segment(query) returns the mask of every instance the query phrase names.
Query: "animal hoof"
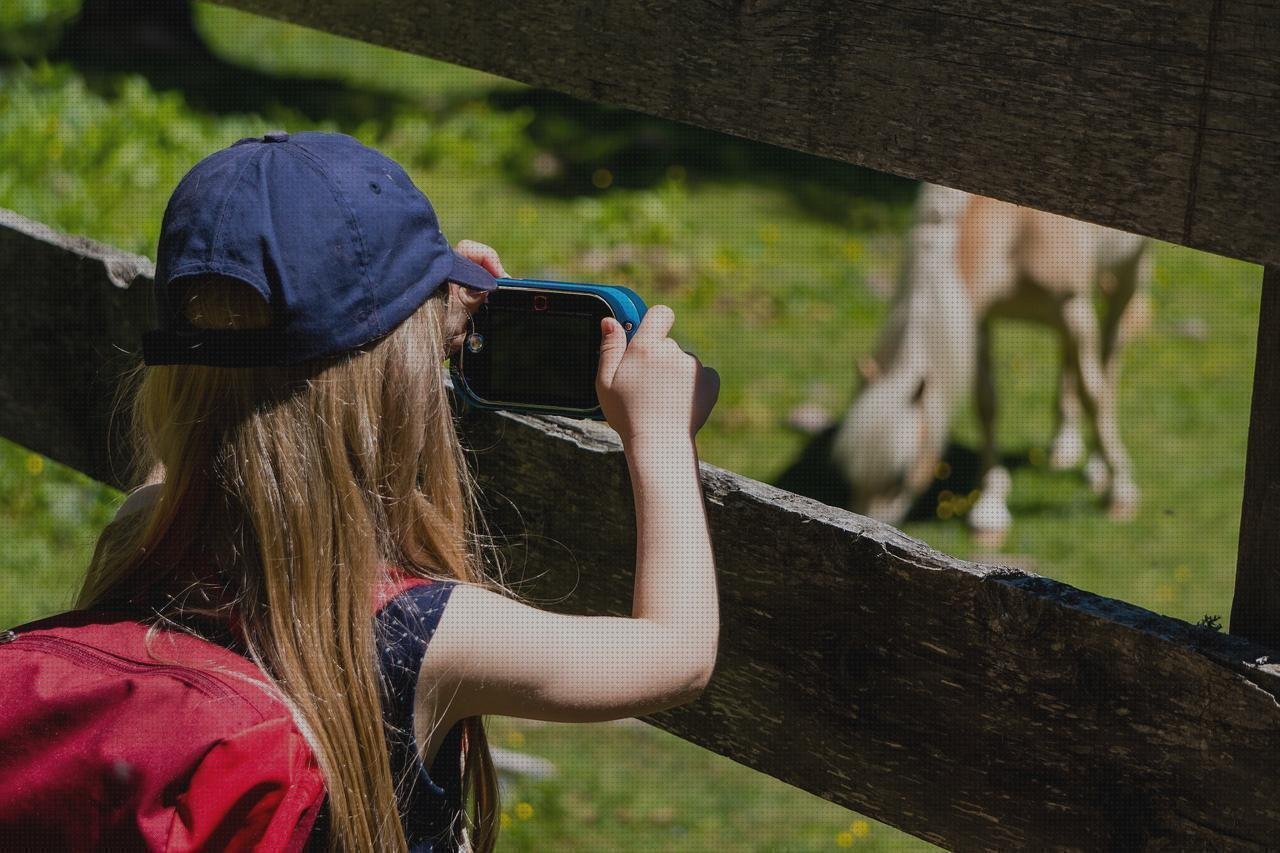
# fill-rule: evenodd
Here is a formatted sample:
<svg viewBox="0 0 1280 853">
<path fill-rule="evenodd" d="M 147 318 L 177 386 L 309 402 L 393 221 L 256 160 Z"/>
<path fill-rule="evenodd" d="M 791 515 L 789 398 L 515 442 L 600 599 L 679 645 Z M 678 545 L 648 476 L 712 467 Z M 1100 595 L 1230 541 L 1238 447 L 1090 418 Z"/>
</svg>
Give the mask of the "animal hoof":
<svg viewBox="0 0 1280 853">
<path fill-rule="evenodd" d="M 1084 460 L 1086 451 L 1084 443 L 1078 432 L 1064 430 L 1054 441 L 1050 452 L 1049 461 L 1050 467 L 1054 470 L 1068 470 L 1078 468 Z"/>
<path fill-rule="evenodd" d="M 1011 487 L 1011 479 L 1007 470 L 1002 467 L 996 467 L 989 470 L 985 476 L 981 496 L 971 509 L 968 518 L 974 540 L 983 547 L 990 549 L 998 549 L 1003 543 L 1008 531 L 1012 524 L 1012 517 L 1007 507 L 1007 500 Z"/>
<path fill-rule="evenodd" d="M 1108 514 L 1111 519 L 1115 521 L 1127 522 L 1132 520 L 1136 517 L 1139 507 L 1137 503 L 1121 502 L 1117 502 L 1113 501 L 1109 507 Z"/>
<path fill-rule="evenodd" d="M 1086 462 L 1084 471 L 1086 480 L 1094 493 L 1100 495 L 1106 494 L 1110 485 L 1110 470 L 1105 460 L 1100 455 L 1094 455 Z"/>
<path fill-rule="evenodd" d="M 1108 516 L 1117 521 L 1130 521 L 1137 515 L 1140 504 L 1140 493 L 1136 485 L 1130 480 L 1119 480 L 1112 490 Z"/>
</svg>

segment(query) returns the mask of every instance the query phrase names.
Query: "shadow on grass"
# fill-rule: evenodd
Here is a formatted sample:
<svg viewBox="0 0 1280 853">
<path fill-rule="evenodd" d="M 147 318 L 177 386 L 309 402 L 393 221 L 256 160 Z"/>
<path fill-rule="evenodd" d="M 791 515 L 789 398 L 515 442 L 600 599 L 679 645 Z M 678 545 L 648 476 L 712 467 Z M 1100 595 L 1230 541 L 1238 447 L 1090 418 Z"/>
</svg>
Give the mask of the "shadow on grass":
<svg viewBox="0 0 1280 853">
<path fill-rule="evenodd" d="M 851 498 L 851 486 L 831 458 L 833 443 L 839 424 L 813 436 L 791 463 L 773 481 L 773 485 L 835 507 L 847 508 Z M 949 474 L 944 479 L 934 479 L 927 490 L 914 501 L 905 521 L 922 521 L 935 519 L 942 493 L 948 491 L 956 495 L 966 495 L 981 486 L 982 463 L 981 454 L 961 444 L 950 442 L 943 458 Z M 1018 515 L 1067 515 L 1080 507 L 1080 501 L 1073 495 L 1060 501 L 1040 499 L 1018 504 Z M 1025 450 L 1003 454 L 1001 464 L 1010 471 L 1029 466 L 1030 453 Z M 1050 473 L 1061 482 L 1065 491 L 1077 492 L 1083 485 L 1079 473 L 1063 471 Z"/>
<path fill-rule="evenodd" d="M 534 117 L 526 132 L 537 147 L 554 158 L 545 174 L 527 176 L 528 183 L 540 191 L 563 196 L 590 194 L 598 184 L 597 170 L 606 169 L 611 186 L 642 188 L 660 183 L 674 168 L 694 181 L 748 182 L 771 185 L 788 193 L 802 213 L 864 230 L 889 227 L 902 228 L 916 192 L 916 181 L 618 108 L 597 105 L 544 89 L 496 90 L 487 100 L 500 110 L 531 109 Z"/>
<path fill-rule="evenodd" d="M 122 74 L 141 74 L 157 92 L 179 90 L 190 106 L 208 113 L 253 113 L 284 118 L 293 112 L 313 121 L 331 119 L 348 128 L 371 120 L 385 128 L 410 101 L 394 94 L 348 87 L 342 80 L 280 77 L 225 62 L 206 45 L 195 25 L 190 3 L 171 0 L 86 0 L 79 15 L 66 29 L 47 59 L 74 65 L 94 93 L 109 97 L 115 94 L 115 79 Z"/>
<path fill-rule="evenodd" d="M 607 186 L 642 188 L 654 186 L 678 173 L 695 182 L 747 182 L 780 188 L 805 215 L 863 230 L 905 228 L 916 189 L 915 181 L 621 109 L 596 105 L 546 89 L 497 89 L 481 97 L 495 111 L 531 110 L 524 148 L 506 158 L 508 179 L 535 191 L 558 196 L 591 195 Z M 373 122 L 381 132 L 389 129 L 399 112 L 422 108 L 412 98 L 385 91 L 355 87 L 339 79 L 276 76 L 227 62 L 211 50 L 198 31 L 190 5 L 184 0 L 85 0 L 80 12 L 65 29 L 47 59 L 74 65 L 95 93 L 112 97 L 119 74 L 140 74 L 158 91 L 179 90 L 192 107 L 210 113 L 253 113 L 285 121 L 297 114 L 311 121 L 333 120 L 346 130 Z M 446 111 L 460 104 L 445 102 Z"/>
</svg>

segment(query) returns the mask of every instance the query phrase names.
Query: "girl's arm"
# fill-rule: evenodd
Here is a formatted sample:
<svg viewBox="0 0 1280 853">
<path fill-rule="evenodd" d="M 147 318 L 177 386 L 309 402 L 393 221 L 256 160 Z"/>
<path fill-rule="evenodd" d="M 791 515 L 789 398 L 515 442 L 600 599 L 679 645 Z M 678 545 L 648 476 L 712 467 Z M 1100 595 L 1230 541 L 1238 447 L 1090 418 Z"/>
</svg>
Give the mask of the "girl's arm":
<svg viewBox="0 0 1280 853">
<path fill-rule="evenodd" d="M 719 622 L 713 558 L 704 511 L 693 435 L 705 420 L 718 392 L 718 377 L 666 337 L 675 316 L 663 305 L 649 310 L 630 346 L 618 324 L 606 321 L 598 390 L 606 416 L 621 435 L 630 468 L 637 519 L 637 560 L 632 617 L 582 617 L 549 613 L 474 586 L 455 588 L 422 665 L 418 702 L 425 718 L 450 721 L 480 713 L 564 721 L 596 721 L 648 713 L 692 700 L 703 690 L 714 668 Z"/>
</svg>

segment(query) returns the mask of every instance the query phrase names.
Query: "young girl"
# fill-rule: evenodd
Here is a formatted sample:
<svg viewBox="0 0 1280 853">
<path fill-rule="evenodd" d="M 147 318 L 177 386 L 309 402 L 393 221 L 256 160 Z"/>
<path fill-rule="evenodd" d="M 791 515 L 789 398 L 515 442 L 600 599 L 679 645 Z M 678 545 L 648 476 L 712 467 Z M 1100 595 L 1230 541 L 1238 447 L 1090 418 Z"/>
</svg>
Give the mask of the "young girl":
<svg viewBox="0 0 1280 853">
<path fill-rule="evenodd" d="M 451 416 L 441 361 L 460 344 L 467 318 L 505 272 L 494 250 L 466 240 L 451 250 L 427 201 L 395 162 L 341 134 L 277 132 L 239 142 L 197 164 L 175 191 L 164 217 L 155 281 L 161 327 L 144 338 L 144 367 L 133 406 L 138 444 L 151 483 L 132 495 L 100 539 L 78 603 L 81 608 L 141 607 L 170 623 L 221 638 L 259 663 L 286 698 L 325 775 L 326 813 L 315 839 L 345 850 L 493 849 L 498 811 L 495 779 L 480 720 L 487 713 L 559 721 L 606 720 L 644 714 L 690 701 L 703 689 L 714 667 L 718 629 L 717 595 L 693 438 L 714 404 L 719 380 L 667 337 L 674 315 L 664 305 L 651 308 L 630 344 L 617 322 L 605 320 L 597 388 L 605 416 L 621 437 L 631 472 L 637 520 L 636 575 L 632 618 L 562 616 L 521 604 L 485 575 L 473 487 Z"/>
</svg>

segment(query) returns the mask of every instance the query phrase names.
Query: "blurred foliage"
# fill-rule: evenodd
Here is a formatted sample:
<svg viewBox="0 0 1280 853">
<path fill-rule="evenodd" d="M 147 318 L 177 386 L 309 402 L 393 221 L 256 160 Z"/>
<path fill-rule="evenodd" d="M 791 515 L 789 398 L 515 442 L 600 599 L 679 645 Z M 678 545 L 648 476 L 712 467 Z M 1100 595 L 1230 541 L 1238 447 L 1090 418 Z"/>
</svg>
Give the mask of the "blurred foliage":
<svg viewBox="0 0 1280 853">
<path fill-rule="evenodd" d="M 193 3 L 195 25 L 212 51 L 230 63 L 273 75 L 280 81 L 302 78 L 335 78 L 356 89 L 402 96 L 420 110 L 434 113 L 458 101 L 470 102 L 502 89 L 523 89 L 523 85 L 472 69 L 426 60 L 422 57 L 310 29 L 208 3 Z"/>
<path fill-rule="evenodd" d="M 7 441 L 0 441 L 0 544 L 0 622 L 6 626 L 27 621 L 70 606 L 78 580 L 90 558 L 98 531 L 109 522 L 119 502 L 119 494 L 114 490 Z"/>
<path fill-rule="evenodd" d="M 64 26 L 79 12 L 81 0 L 5 0 L 0 5 L 0 54 L 19 57 L 36 57 L 44 55 L 53 48 L 63 31 Z"/>
<path fill-rule="evenodd" d="M 341 130 L 389 153 L 429 193 L 449 233 L 496 244 L 513 273 L 627 283 L 681 311 L 680 339 L 715 358 L 732 387 L 726 422 L 706 429 L 708 457 L 762 474 L 753 460 L 772 465 L 799 437 L 760 433 L 758 416 L 742 417 L 744 389 L 752 412 L 787 406 L 797 384 L 777 377 L 794 371 L 762 331 L 772 323 L 785 337 L 798 337 L 812 308 L 826 323 L 846 312 L 862 331 L 837 348 L 807 341 L 825 354 L 806 367 L 840 377 L 848 360 L 838 353 L 871 333 L 879 308 L 864 287 L 842 288 L 833 300 L 819 295 L 828 280 L 859 280 L 863 263 L 889 263 L 891 245 L 826 227 L 815 230 L 797 221 L 785 189 L 760 190 L 749 181 L 698 181 L 679 163 L 670 163 L 652 185 L 620 188 L 589 163 L 580 164 L 596 182 L 579 197 L 544 191 L 537 174 L 554 155 L 532 137 L 536 109 L 493 97 L 515 86 L 496 78 L 279 24 L 217 7 L 197 7 L 196 22 L 216 55 L 278 74 L 318 74 L 349 88 L 343 108 L 324 120 L 308 119 L 292 83 L 242 95 L 252 111 L 193 106 L 188 93 L 142 71 L 31 59 L 0 64 L 0 207 L 152 257 L 162 213 L 173 186 L 199 158 L 236 140 L 274 128 Z M 865 850 L 928 849 L 926 845 L 660 733 L 573 726 L 531 737 L 529 746 L 559 764 L 563 773 L 545 786 L 511 791 L 502 850 L 556 847 L 635 849 L 751 849 L 765 836 L 779 849 L 819 850 L 856 837 Z M 96 538 L 122 496 L 13 444 L 0 442 L 0 623 L 15 624 L 68 606 Z M 602 791 L 600 778 L 608 778 L 597 821 L 580 811 L 587 798 Z M 660 782 L 676 771 L 686 778 L 677 799 Z M 811 261 L 797 265 L 781 247 L 802 251 Z M 766 385 L 749 386 L 749 375 L 772 374 Z M 785 816 L 803 819 L 803 826 L 787 829 Z M 733 347 L 750 338 L 760 347 Z"/>
<path fill-rule="evenodd" d="M 489 241 L 516 275 L 624 283 L 677 310 L 676 337 L 723 376 L 720 404 L 698 439 L 703 459 L 758 479 L 775 480 L 807 454 L 816 465 L 787 484 L 812 495 L 830 471 L 817 440 L 787 427 L 789 413 L 813 404 L 836 417 L 853 396 L 856 358 L 871 349 L 901 262 L 901 234 L 910 216 L 911 183 L 680 125 L 576 102 L 494 77 L 213 6 L 196 5 L 195 23 L 216 60 L 228 66 L 181 86 L 151 68 L 131 67 L 127 54 L 89 70 L 71 60 L 42 61 L 78 4 L 48 0 L 0 5 L 0 126 L 0 207 L 151 256 L 168 193 L 192 163 L 228 143 L 278 127 L 348 132 L 400 161 L 431 198 L 450 237 Z M 1119 412 L 1145 503 L 1129 525 L 1114 524 L 1078 473 L 1048 471 L 1043 454 L 1051 436 L 1057 355 L 1052 332 L 1015 323 L 996 325 L 1000 446 L 1012 464 L 1014 525 L 1004 554 L 979 554 L 956 514 L 956 497 L 969 495 L 973 466 L 953 464 L 930 492 L 938 506 L 904 525 L 904 530 L 951 554 L 1013 564 L 1191 621 L 1230 609 L 1259 294 L 1257 267 L 1175 247 L 1155 246 L 1154 326 L 1123 352 Z M 572 726 L 551 735 L 528 732 L 530 748 L 562 764 L 564 778 L 517 791 L 530 812 L 507 811 L 512 845 L 588 849 L 751 849 L 755 838 L 774 839 L 777 849 L 902 849 L 914 843 L 891 830 L 850 822 L 852 816 L 766 779 L 677 743 L 652 752 L 650 742 Z M 0 444 L 0 623 L 11 624 L 65 606 L 118 494 L 5 442 Z M 955 421 L 954 446 L 970 456 L 978 445 L 977 420 L 968 408 Z M 665 783 L 680 770 L 692 767 L 687 802 Z M 773 833 L 795 814 L 815 827 L 788 827 L 789 843 Z"/>
<path fill-rule="evenodd" d="M 515 176 L 537 190 L 574 196 L 612 187 L 652 187 L 675 174 L 696 184 L 703 181 L 747 181 L 787 193 L 802 213 L 858 230 L 902 229 L 906 224 L 916 182 L 844 163 L 755 142 L 622 109 L 596 105 L 543 89 L 495 90 L 489 100 L 505 109 L 529 109 L 533 117 L 526 132 L 539 153 L 523 163 Z"/>
<path fill-rule="evenodd" d="M 198 158 L 243 136 L 263 133 L 264 121 L 256 117 L 215 118 L 191 113 L 178 92 L 157 94 L 139 77 L 123 77 L 109 99 L 89 91 L 73 68 L 42 63 L 32 67 L 18 65 L 0 69 L 0 160 L 7 164 L 0 172 L 0 204 L 73 233 L 93 233 L 100 239 L 137 253 L 152 254 L 168 193 Z"/>
<path fill-rule="evenodd" d="M 237 139 L 273 128 L 341 130 L 377 146 L 402 163 L 432 198 L 449 235 L 490 241 L 516 274 L 626 283 L 678 310 L 677 337 L 723 374 L 721 402 L 699 440 L 705 459 L 759 479 L 774 480 L 805 452 L 830 474 L 817 444 L 785 426 L 789 411 L 814 402 L 835 415 L 852 397 L 855 359 L 871 347 L 900 261 L 899 235 L 911 213 L 902 182 L 690 128 L 558 99 L 497 78 L 212 6 L 196 6 L 196 23 L 215 54 L 277 73 L 323 73 L 337 85 L 383 92 L 359 109 L 322 121 L 310 121 L 281 99 L 261 112 L 209 112 L 193 108 L 181 90 L 156 91 L 146 78 L 122 69 L 89 88 L 73 65 L 17 61 L 0 67 L 0 204 L 59 227 L 150 255 L 169 190 L 198 158 Z M 1078 475 L 1049 471 L 1035 461 L 1052 428 L 1055 346 L 1050 332 L 1011 324 L 997 327 L 1002 446 L 1014 464 L 1014 531 L 1009 544 L 1042 570 L 1089 588 L 1189 618 L 1229 609 L 1257 297 L 1256 268 L 1168 246 L 1157 250 L 1156 314 L 1214 329 L 1204 341 L 1158 327 L 1124 353 L 1122 422 L 1146 497 L 1143 514 L 1129 527 L 1110 523 Z M 969 494 L 976 420 L 968 410 L 957 421 L 954 473 L 929 493 L 939 497 Z M 924 516 L 906 524 L 906 530 L 953 554 L 974 555 L 960 521 Z M 844 216 L 821 216 L 797 203 L 797 185 L 829 183 L 849 199 Z M 1191 560 L 1215 580 L 1194 595 L 1169 573 Z M 786 481 L 797 492 L 821 493 L 812 470 Z M 1190 543 L 1179 533 L 1198 524 L 1206 533 Z M 1115 572 L 1117 560 L 1142 571 Z"/>
</svg>

